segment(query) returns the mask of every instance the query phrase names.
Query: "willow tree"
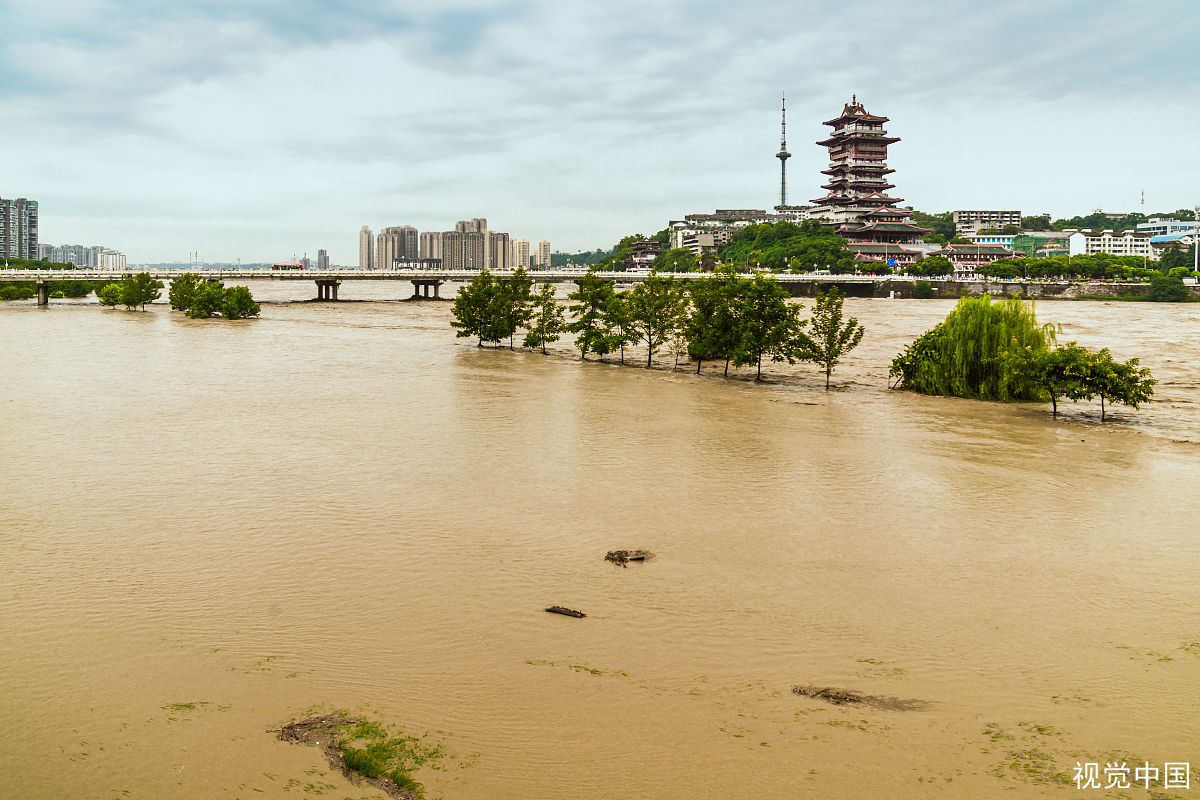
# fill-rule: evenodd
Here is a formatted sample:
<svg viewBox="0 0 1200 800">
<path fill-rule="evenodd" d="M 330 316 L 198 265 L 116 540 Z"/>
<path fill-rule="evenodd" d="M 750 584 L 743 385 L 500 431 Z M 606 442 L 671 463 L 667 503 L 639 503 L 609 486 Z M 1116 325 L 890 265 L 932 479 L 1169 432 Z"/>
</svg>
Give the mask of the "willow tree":
<svg viewBox="0 0 1200 800">
<path fill-rule="evenodd" d="M 1049 349 L 1056 341 L 1055 325 L 1038 325 L 1033 304 L 1016 298 L 994 301 L 987 295 L 972 298 L 963 297 L 945 320 L 921 336 L 893 360 L 890 370 L 894 388 L 903 388 L 926 394 L 1003 401 L 1037 401 L 1044 397 L 1042 387 L 1012 368 L 1009 351 L 1022 350 L 1034 353 Z"/>
</svg>

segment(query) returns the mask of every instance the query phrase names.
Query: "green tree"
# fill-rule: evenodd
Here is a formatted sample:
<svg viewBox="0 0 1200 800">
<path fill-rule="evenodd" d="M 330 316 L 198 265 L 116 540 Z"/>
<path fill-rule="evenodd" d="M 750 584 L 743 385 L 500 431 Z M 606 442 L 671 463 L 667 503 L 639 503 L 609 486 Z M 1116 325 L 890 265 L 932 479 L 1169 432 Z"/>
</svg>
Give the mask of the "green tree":
<svg viewBox="0 0 1200 800">
<path fill-rule="evenodd" d="M 989 295 L 977 297 L 962 297 L 946 319 L 922 335 L 893 360 L 889 374 L 894 380 L 893 386 L 928 394 L 1003 401 L 1036 401 L 1043 397 L 1041 388 L 1014 371 L 1014 352 L 1022 349 L 1036 352 L 1047 349 L 1055 343 L 1056 329 L 1051 325 L 1039 326 L 1032 304 L 1013 298 L 993 302 Z"/>
<path fill-rule="evenodd" d="M 943 243 L 955 236 L 956 228 L 951 212 L 943 212 L 931 214 L 915 211 L 912 216 L 914 224 L 926 228 L 931 228 L 933 232 L 940 235 Z"/>
<path fill-rule="evenodd" d="M 170 307 L 174 310 L 187 311 L 191 306 L 194 295 L 202 280 L 200 275 L 193 273 L 184 273 L 171 278 L 168 296 Z"/>
<path fill-rule="evenodd" d="M 696 371 L 699 375 L 704 360 L 724 359 L 726 363 L 725 372 L 727 376 L 729 360 L 737 342 L 738 331 L 736 310 L 739 293 L 746 279 L 739 277 L 731 266 L 726 265 L 718 269 L 711 278 L 691 282 L 687 288 L 690 301 L 688 305 L 689 310 L 682 327 L 689 357 L 696 361 Z"/>
<path fill-rule="evenodd" d="M 1029 231 L 1049 231 L 1053 229 L 1051 222 L 1051 218 L 1049 214 L 1043 214 L 1045 215 L 1023 216 L 1022 220 L 1021 229 Z"/>
<path fill-rule="evenodd" d="M 926 280 L 919 280 L 914 283 L 913 294 L 913 298 L 918 299 L 930 299 L 936 297 L 936 292 L 930 282 Z"/>
<path fill-rule="evenodd" d="M 605 327 L 605 314 L 611 297 L 615 294 L 612 282 L 598 277 L 592 268 L 588 273 L 578 279 L 576 291 L 570 294 L 569 299 L 575 303 L 569 309 L 574 319 L 567 327 L 568 331 L 575 335 L 576 346 L 581 350 L 581 359 L 586 360 L 587 353 L 592 352 L 601 357 L 612 351 L 611 339 Z"/>
<path fill-rule="evenodd" d="M 1013 348 L 1013 358 L 1006 363 L 1020 379 L 1040 388 L 1052 403 L 1052 416 L 1057 417 L 1057 401 L 1063 397 L 1075 401 L 1091 397 L 1086 380 L 1091 353 L 1072 342 L 1052 348 L 1039 350 L 1031 348 Z"/>
<path fill-rule="evenodd" d="M 160 297 L 163 286 L 163 281 L 152 279 L 149 273 L 143 272 L 126 278 L 121 281 L 122 295 L 122 302 L 129 310 L 140 306 L 143 312 L 146 304 L 152 302 Z"/>
<path fill-rule="evenodd" d="M 935 255 L 921 259 L 905 269 L 910 275 L 934 277 L 952 274 L 954 270 L 953 265 L 947 257 Z"/>
<path fill-rule="evenodd" d="M 186 313 L 189 318 L 206 319 L 221 313 L 224 304 L 225 290 L 219 281 L 207 280 L 197 286 L 193 294 L 191 303 Z"/>
<path fill-rule="evenodd" d="M 483 346 L 484 341 L 499 341 L 499 337 L 495 337 L 495 325 L 493 316 L 500 287 L 496 279 L 489 270 L 483 269 L 477 277 L 459 289 L 452 306 L 452 317 L 451 326 L 457 329 L 456 338 L 477 337 L 479 347 Z"/>
<path fill-rule="evenodd" d="M 1101 403 L 1101 422 L 1106 418 L 1106 401 L 1110 400 L 1137 409 L 1140 405 L 1152 399 L 1154 386 L 1157 382 L 1148 368 L 1140 367 L 1138 358 L 1123 362 L 1115 361 L 1106 347 L 1098 352 L 1089 354 L 1082 377 L 1082 382 L 1089 396 L 1099 396 Z"/>
<path fill-rule="evenodd" d="M 114 307 L 122 302 L 124 295 L 123 290 L 121 285 L 117 283 L 110 283 L 103 286 L 96 292 L 99 303 L 104 306 Z"/>
<path fill-rule="evenodd" d="M 547 354 L 546 345 L 559 340 L 565 328 L 565 311 L 555 300 L 555 287 L 549 283 L 542 283 L 533 299 L 531 323 L 523 342 L 524 348 L 540 348 L 543 354 Z"/>
<path fill-rule="evenodd" d="M 1158 275 L 1151 278 L 1148 299 L 1153 302 L 1183 302 L 1189 300 L 1190 296 L 1187 288 L 1181 278 L 1164 275 Z"/>
<path fill-rule="evenodd" d="M 608 339 L 609 352 L 619 349 L 621 365 L 625 363 L 625 346 L 637 344 L 641 339 L 639 329 L 635 323 L 630 302 L 627 293 L 614 292 L 608 299 L 603 316 L 604 331 Z"/>
<path fill-rule="evenodd" d="M 829 227 L 811 219 L 800 223 L 783 222 L 752 225 L 739 229 L 720 250 L 721 262 L 745 266 L 758 266 L 776 271 L 785 270 L 804 272 L 827 268 L 834 272 L 853 272 L 854 264 L 845 240 Z"/>
<path fill-rule="evenodd" d="M 1177 244 L 1173 243 L 1166 248 L 1159 261 L 1159 270 L 1168 275 L 1173 268 L 1183 267 L 1190 270 L 1193 265 L 1191 257 Z"/>
<path fill-rule="evenodd" d="M 682 325 L 686 300 L 686 296 L 673 277 L 664 277 L 652 271 L 645 280 L 631 289 L 627 296 L 629 317 L 639 339 L 645 342 L 648 349 L 647 368 L 652 368 L 654 354 L 659 346 L 668 341 Z"/>
<path fill-rule="evenodd" d="M 800 359 L 814 362 L 823 367 L 825 372 L 825 387 L 828 391 L 833 369 L 846 354 L 858 346 L 864 334 L 864 327 L 853 317 L 843 323 L 843 296 L 834 286 L 827 293 L 818 295 L 816 299 L 813 314 L 807 325 L 811 333 L 799 328 L 795 334 L 796 355 Z"/>
<path fill-rule="evenodd" d="M 234 320 L 259 316 L 261 311 L 260 305 L 255 301 L 250 290 L 244 286 L 234 286 L 224 290 L 221 308 L 222 313 L 228 320 Z"/>
<path fill-rule="evenodd" d="M 658 255 L 653 262 L 652 268 L 657 271 L 672 273 L 693 272 L 699 268 L 698 258 L 689 250 L 685 248 L 667 249 Z"/>
<path fill-rule="evenodd" d="M 498 326 L 499 338 L 509 338 L 510 350 L 514 349 L 514 341 L 515 333 L 529 322 L 532 315 L 532 280 L 524 268 L 518 267 L 509 278 L 502 280 L 495 296 L 495 306 L 492 316 Z"/>
<path fill-rule="evenodd" d="M 801 323 L 798 316 L 800 306 L 787 303 L 789 296 L 785 288 L 775 279 L 760 273 L 747 283 L 740 295 L 737 310 L 737 342 L 732 354 L 734 366 L 756 365 L 756 380 L 760 380 L 763 357 L 769 357 L 772 361 L 794 363 L 795 357 L 791 346 Z"/>
</svg>

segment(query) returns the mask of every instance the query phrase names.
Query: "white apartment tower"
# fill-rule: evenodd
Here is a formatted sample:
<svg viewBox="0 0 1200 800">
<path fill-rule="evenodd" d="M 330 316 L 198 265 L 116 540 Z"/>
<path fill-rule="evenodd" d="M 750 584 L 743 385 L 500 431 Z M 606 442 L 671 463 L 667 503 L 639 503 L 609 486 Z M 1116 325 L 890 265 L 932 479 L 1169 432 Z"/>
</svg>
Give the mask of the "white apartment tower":
<svg viewBox="0 0 1200 800">
<path fill-rule="evenodd" d="M 441 233 L 434 231 L 426 231 L 420 233 L 419 240 L 419 259 L 442 259 L 441 238 Z"/>
<path fill-rule="evenodd" d="M 364 225 L 360 228 L 359 251 L 359 269 L 364 270 L 369 270 L 374 268 L 374 256 L 375 246 L 373 233 L 368 226 Z"/>
<path fill-rule="evenodd" d="M 542 240 L 538 242 L 535 262 L 537 266 L 542 269 L 548 269 L 552 266 L 551 249 L 551 243 L 547 240 Z"/>
<path fill-rule="evenodd" d="M 523 267 L 527 269 L 530 267 L 530 240 L 518 239 L 512 241 L 513 259 L 513 263 L 514 267 Z"/>
</svg>

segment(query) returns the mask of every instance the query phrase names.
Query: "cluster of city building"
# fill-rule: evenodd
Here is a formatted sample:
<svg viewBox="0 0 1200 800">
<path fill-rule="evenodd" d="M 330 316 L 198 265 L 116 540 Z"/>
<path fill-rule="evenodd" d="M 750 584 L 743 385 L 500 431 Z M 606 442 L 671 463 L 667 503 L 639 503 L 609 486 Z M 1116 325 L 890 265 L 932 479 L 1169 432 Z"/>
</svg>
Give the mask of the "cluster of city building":
<svg viewBox="0 0 1200 800">
<path fill-rule="evenodd" d="M 474 218 L 457 222 L 453 231 L 420 231 L 412 225 L 385 227 L 376 234 L 366 225 L 362 226 L 359 236 L 359 269 L 429 269 L 474 270 L 482 269 L 509 270 L 519 267 L 545 269 L 551 268 L 551 244 L 543 239 L 533 249 L 529 240 L 512 238 L 509 233 L 489 230 L 486 218 Z"/>
<path fill-rule="evenodd" d="M 782 110 L 780 161 L 781 172 L 779 202 L 773 213 L 760 209 L 719 209 L 714 213 L 689 214 L 669 222 L 671 248 L 685 248 L 697 256 L 718 251 L 739 229 L 754 224 L 812 219 L 829 225 L 846 239 L 850 251 L 858 261 L 882 261 L 899 268 L 931 255 L 945 256 L 958 274 L 971 274 L 980 265 L 1015 256 L 1090 255 L 1103 253 L 1157 259 L 1169 245 L 1190 246 L 1199 238 L 1197 221 L 1154 218 L 1132 230 L 1021 231 L 1022 212 L 1009 210 L 960 210 L 952 212 L 958 241 L 942 245 L 923 241 L 930 230 L 913 223 L 914 210 L 886 192 L 896 187 L 888 178 L 894 171 L 887 166 L 887 148 L 901 139 L 889 135 L 884 127 L 889 118 L 870 114 L 854 96 L 837 117 L 823 122 L 833 130 L 817 144 L 828 149 L 825 194 L 811 201 L 811 205 L 789 205 L 787 194 L 786 106 Z M 647 242 L 644 247 L 633 247 L 635 265 L 654 260 L 654 243 Z M 1007 229 L 1015 233 L 996 233 Z"/>
<path fill-rule="evenodd" d="M 0 258 L 39 260 L 70 264 L 82 268 L 119 270 L 126 268 L 126 255 L 103 246 L 63 245 L 58 246 L 42 243 L 39 239 L 39 207 L 37 201 L 25 198 L 9 199 L 0 198 Z"/>
</svg>

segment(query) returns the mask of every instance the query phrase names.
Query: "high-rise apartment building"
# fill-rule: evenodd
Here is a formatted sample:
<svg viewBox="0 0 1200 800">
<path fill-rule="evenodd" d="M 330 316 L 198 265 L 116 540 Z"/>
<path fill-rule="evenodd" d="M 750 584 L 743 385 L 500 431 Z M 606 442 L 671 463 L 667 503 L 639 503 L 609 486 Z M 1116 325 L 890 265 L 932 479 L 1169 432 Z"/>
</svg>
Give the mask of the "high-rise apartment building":
<svg viewBox="0 0 1200 800">
<path fill-rule="evenodd" d="M 445 269 L 458 270 L 477 270 L 487 266 L 487 236 L 484 232 L 455 230 L 441 233 L 441 251 L 442 265 Z"/>
<path fill-rule="evenodd" d="M 374 253 L 375 249 L 374 236 L 369 226 L 363 225 L 360 230 L 359 245 L 359 269 L 364 270 L 369 270 L 374 268 Z"/>
<path fill-rule="evenodd" d="M 514 267 L 512 244 L 509 234 L 504 232 L 493 232 L 488 234 L 489 246 L 489 267 L 498 270 L 510 270 Z"/>
<path fill-rule="evenodd" d="M 475 233 L 483 234 L 483 265 L 491 264 L 490 238 L 488 234 L 488 222 L 486 218 L 473 218 L 466 220 L 461 220 L 457 222 L 455 228 L 456 232 Z"/>
<path fill-rule="evenodd" d="M 326 249 L 319 249 L 317 257 L 317 268 L 320 270 L 324 270 L 329 269 L 330 264 L 328 255 Z"/>
<path fill-rule="evenodd" d="M 419 239 L 419 258 L 423 260 L 442 259 L 441 242 L 441 233 L 433 231 L 420 232 Z"/>
<path fill-rule="evenodd" d="M 39 259 L 38 212 L 38 202 L 21 197 L 13 201 L 0 198 L 0 256 L 12 258 Z"/>
<path fill-rule="evenodd" d="M 528 269 L 530 266 L 530 244 L 529 240 L 518 239 L 512 241 L 513 259 L 513 263 L 514 267 L 523 267 Z"/>
<path fill-rule="evenodd" d="M 542 269 L 548 269 L 552 266 L 551 245 L 548 240 L 542 240 L 538 242 L 535 262 L 537 266 Z"/>
<path fill-rule="evenodd" d="M 410 225 L 383 228 L 379 233 L 376 242 L 376 269 L 392 269 L 396 261 L 416 261 L 419 257 L 419 233 L 417 229 Z"/>
</svg>

